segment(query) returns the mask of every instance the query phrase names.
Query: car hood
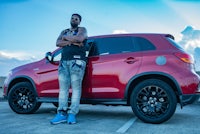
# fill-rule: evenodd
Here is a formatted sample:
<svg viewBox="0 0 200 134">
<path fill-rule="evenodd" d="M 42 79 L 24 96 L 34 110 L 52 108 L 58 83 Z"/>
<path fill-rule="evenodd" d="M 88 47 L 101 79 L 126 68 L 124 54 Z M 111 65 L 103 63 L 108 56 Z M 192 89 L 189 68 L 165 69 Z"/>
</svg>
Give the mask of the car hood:
<svg viewBox="0 0 200 134">
<path fill-rule="evenodd" d="M 24 71 L 29 71 L 38 66 L 44 59 L 41 60 L 29 63 L 16 67 L 11 70 L 11 72 L 15 73 L 20 72 L 23 70 Z"/>
</svg>

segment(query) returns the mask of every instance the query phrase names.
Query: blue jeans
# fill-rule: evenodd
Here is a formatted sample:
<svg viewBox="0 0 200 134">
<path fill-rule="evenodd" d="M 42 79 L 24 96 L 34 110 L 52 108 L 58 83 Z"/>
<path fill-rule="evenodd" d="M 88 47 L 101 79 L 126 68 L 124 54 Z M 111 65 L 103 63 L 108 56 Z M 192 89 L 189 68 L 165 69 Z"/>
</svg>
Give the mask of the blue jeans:
<svg viewBox="0 0 200 134">
<path fill-rule="evenodd" d="M 68 113 L 75 114 L 77 114 L 79 111 L 79 107 L 81 95 L 82 87 L 82 81 L 84 76 L 86 64 L 86 62 L 82 60 L 68 60 L 66 61 L 60 61 L 60 64 L 58 70 L 58 77 L 60 89 L 59 92 L 59 105 L 57 111 L 58 113 L 62 111 L 66 111 L 68 110 Z M 70 87 L 72 88 L 72 92 L 71 103 L 70 107 L 68 109 L 68 104 L 69 92 Z"/>
</svg>

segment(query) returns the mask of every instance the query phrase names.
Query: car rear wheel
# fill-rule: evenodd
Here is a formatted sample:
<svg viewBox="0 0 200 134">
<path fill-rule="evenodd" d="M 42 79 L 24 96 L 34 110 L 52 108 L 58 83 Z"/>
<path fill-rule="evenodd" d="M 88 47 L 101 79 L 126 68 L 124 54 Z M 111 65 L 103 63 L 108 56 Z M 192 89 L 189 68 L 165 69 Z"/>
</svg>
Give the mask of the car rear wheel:
<svg viewBox="0 0 200 134">
<path fill-rule="evenodd" d="M 134 89 L 131 95 L 130 102 L 132 109 L 136 116 L 143 121 L 147 123 L 154 123 L 156 124 L 164 122 L 171 118 L 174 113 L 176 109 L 177 101 L 175 94 L 172 88 L 165 82 L 161 80 L 155 79 L 147 79 L 138 84 Z"/>
<path fill-rule="evenodd" d="M 28 114 L 33 113 L 37 110 L 38 110 L 41 104 L 41 103 L 36 100 L 37 95 L 33 88 L 33 86 L 28 82 L 20 82 L 13 86 L 10 91 L 8 97 L 8 101 L 11 108 L 14 112 L 21 114 Z"/>
</svg>

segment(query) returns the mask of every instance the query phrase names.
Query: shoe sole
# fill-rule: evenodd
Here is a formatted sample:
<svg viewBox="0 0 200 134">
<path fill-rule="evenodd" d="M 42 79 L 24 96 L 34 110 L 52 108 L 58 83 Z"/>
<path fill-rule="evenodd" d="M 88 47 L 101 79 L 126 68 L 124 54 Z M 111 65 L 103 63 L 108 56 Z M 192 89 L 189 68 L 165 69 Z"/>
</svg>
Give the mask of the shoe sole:
<svg viewBox="0 0 200 134">
<path fill-rule="evenodd" d="M 65 121 L 53 122 L 49 122 L 53 125 L 55 125 L 63 123 L 67 123 L 67 119 L 66 121 L 64 120 Z"/>
<path fill-rule="evenodd" d="M 69 124 L 76 124 L 78 122 L 66 122 Z"/>
</svg>

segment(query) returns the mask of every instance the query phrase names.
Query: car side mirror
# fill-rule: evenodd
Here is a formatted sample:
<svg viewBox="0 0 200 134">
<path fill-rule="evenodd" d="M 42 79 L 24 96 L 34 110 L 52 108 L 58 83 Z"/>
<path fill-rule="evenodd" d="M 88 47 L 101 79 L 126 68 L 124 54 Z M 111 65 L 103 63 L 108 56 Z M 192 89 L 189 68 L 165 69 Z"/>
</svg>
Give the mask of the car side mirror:
<svg viewBox="0 0 200 134">
<path fill-rule="evenodd" d="M 47 52 L 45 56 L 45 57 L 48 62 L 52 62 L 52 53 L 51 52 Z"/>
</svg>

